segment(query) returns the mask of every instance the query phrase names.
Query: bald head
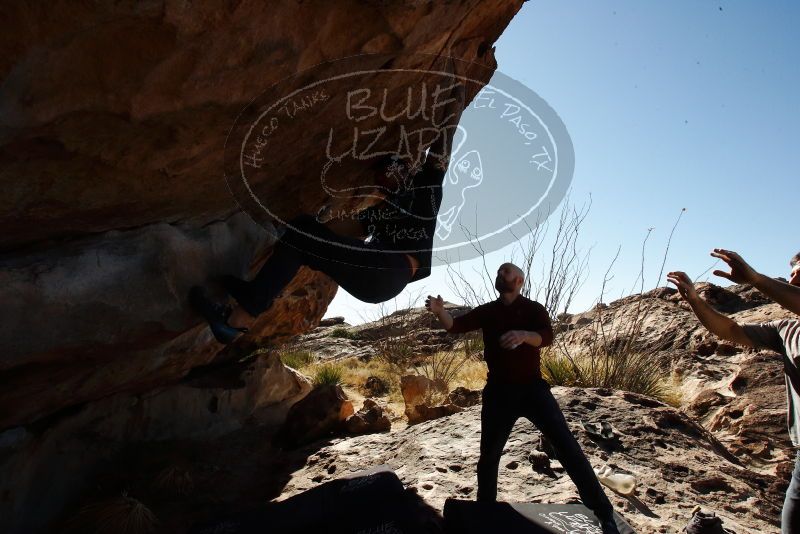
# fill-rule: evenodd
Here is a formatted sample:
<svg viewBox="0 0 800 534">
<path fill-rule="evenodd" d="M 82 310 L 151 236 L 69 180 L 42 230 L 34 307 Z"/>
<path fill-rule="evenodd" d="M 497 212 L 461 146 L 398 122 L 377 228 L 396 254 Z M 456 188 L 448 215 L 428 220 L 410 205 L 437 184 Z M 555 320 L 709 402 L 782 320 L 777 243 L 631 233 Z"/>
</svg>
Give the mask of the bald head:
<svg viewBox="0 0 800 534">
<path fill-rule="evenodd" d="M 525 279 L 525 274 L 521 268 L 512 263 L 504 263 L 498 268 L 496 281 L 495 285 L 496 289 L 502 293 L 517 293 L 523 284 Z"/>
<path fill-rule="evenodd" d="M 525 276 L 525 275 L 522 269 L 514 264 L 510 263 L 509 263 L 505 265 L 507 265 L 511 268 L 514 273 L 519 277 L 520 281 L 520 282 L 524 282 Z"/>
</svg>

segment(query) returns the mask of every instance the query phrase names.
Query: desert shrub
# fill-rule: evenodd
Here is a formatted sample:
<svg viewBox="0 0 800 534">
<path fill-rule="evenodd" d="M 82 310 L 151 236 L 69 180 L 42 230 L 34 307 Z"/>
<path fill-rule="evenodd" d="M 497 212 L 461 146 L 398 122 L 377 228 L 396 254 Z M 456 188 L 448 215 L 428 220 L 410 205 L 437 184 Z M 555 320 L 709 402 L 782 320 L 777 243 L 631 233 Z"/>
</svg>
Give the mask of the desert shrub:
<svg viewBox="0 0 800 534">
<path fill-rule="evenodd" d="M 484 349 L 484 346 L 482 332 L 479 330 L 465 334 L 463 340 L 463 349 L 466 356 L 473 357 L 481 357 Z"/>
<path fill-rule="evenodd" d="M 656 398 L 665 402 L 674 401 L 674 393 L 665 375 L 659 359 L 648 353 L 623 350 L 611 350 L 570 356 L 558 351 L 544 351 L 542 358 L 542 372 L 544 377 L 551 385 L 585 387 L 598 387 L 628 391 L 638 393 Z"/>
<path fill-rule="evenodd" d="M 313 382 L 315 386 L 334 385 L 340 385 L 343 380 L 344 372 L 341 366 L 334 364 L 324 364 L 316 369 Z"/>
<path fill-rule="evenodd" d="M 400 335 L 396 336 L 388 336 L 377 341 L 375 358 L 386 366 L 390 373 L 398 377 L 404 375 L 412 365 L 416 358 L 416 353 L 414 349 L 413 344 L 406 336 Z"/>
<path fill-rule="evenodd" d="M 192 493 L 194 489 L 194 481 L 190 471 L 186 467 L 178 465 L 171 465 L 163 469 L 156 477 L 154 484 L 154 488 L 160 495 L 167 496 L 186 496 Z"/>
<path fill-rule="evenodd" d="M 87 505 L 81 508 L 76 515 L 66 522 L 65 528 L 67 532 L 86 534 L 148 534 L 155 533 L 158 527 L 158 521 L 152 510 L 139 501 L 124 494 L 118 497 L 108 499 Z"/>
<path fill-rule="evenodd" d="M 429 379 L 442 385 L 442 390 L 449 391 L 455 379 L 461 370 L 470 360 L 475 359 L 474 356 L 463 351 L 453 350 L 437 351 L 425 358 L 420 366 L 421 373 Z"/>
<path fill-rule="evenodd" d="M 552 385 L 557 386 L 573 386 L 577 385 L 577 374 L 573 365 L 566 357 L 561 356 L 553 350 L 544 349 L 541 354 L 541 370 L 543 378 Z"/>
<path fill-rule="evenodd" d="M 358 335 L 355 333 L 344 327 L 334 327 L 328 335 L 330 337 L 342 338 L 351 339 L 357 339 Z"/>
<path fill-rule="evenodd" d="M 314 363 L 315 359 L 313 352 L 301 350 L 287 350 L 280 352 L 280 358 L 283 364 L 294 369 L 300 369 Z"/>
</svg>

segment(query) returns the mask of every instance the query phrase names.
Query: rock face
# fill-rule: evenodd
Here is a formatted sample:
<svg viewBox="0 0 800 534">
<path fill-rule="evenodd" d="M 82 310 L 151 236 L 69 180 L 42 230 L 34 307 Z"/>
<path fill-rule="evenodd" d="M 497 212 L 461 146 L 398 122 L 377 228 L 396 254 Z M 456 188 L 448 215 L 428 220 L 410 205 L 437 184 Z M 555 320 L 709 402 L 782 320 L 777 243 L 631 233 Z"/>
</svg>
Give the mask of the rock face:
<svg viewBox="0 0 800 534">
<path fill-rule="evenodd" d="M 195 368 L 234 362 L 254 346 L 279 343 L 316 326 L 336 292 L 336 284 L 325 275 L 304 268 L 237 347 L 223 349 L 185 302 L 188 288 L 221 273 L 250 277 L 268 255 L 277 233 L 271 224 L 255 224 L 234 200 L 224 177 L 225 138 L 242 109 L 269 86 L 325 61 L 362 54 L 386 55 L 433 58 L 451 56 L 464 61 L 461 73 L 475 80 L 468 99 L 490 78 L 496 66 L 492 45 L 522 4 L 522 0 L 387 3 L 367 1 L 266 3 L 234 0 L 223 5 L 199 5 L 168 0 L 142 3 L 76 5 L 4 5 L 0 10 L 10 29 L 0 39 L 0 184 L 5 194 L 0 199 L 0 300 L 5 308 L 0 327 L 0 405 L 0 430 L 3 443 L 36 428 L 39 436 L 76 412 L 103 411 L 118 398 L 134 398 L 177 386 Z M 350 203 L 348 197 L 331 202 L 308 169 L 321 167 L 320 148 L 331 118 L 321 113 L 304 131 L 302 139 L 285 138 L 275 142 L 275 172 L 252 183 L 281 219 Z M 354 161 L 339 168 L 348 186 L 374 183 L 373 171 Z M 399 103 L 408 84 L 420 82 L 416 74 L 395 78 L 388 104 Z M 24 513 L 15 497 L 2 499 L 1 507 Z M 0 459 L 0 474 L 11 468 L 5 457 Z M 401 67 L 425 67 L 408 59 Z M 341 154 L 346 139 L 331 149 Z M 104 425 L 94 419 L 86 425 Z"/>
<path fill-rule="evenodd" d="M 0 238 L 0 300 L 5 304 L 5 319 L 0 327 L 0 374 L 12 401 L 26 396 L 25 409 L 2 414 L 0 429 L 31 422 L 62 407 L 96 399 L 121 390 L 142 390 L 180 377 L 193 366 L 207 363 L 209 355 L 189 364 L 185 353 L 217 350 L 185 304 L 187 288 L 221 272 L 247 276 L 272 243 L 275 228 L 258 226 L 241 213 L 223 177 L 225 138 L 239 112 L 268 87 L 322 61 L 368 53 L 448 55 L 465 61 L 462 74 L 486 83 L 496 66 L 492 45 L 523 2 L 498 0 L 487 2 L 385 4 L 381 2 L 285 2 L 274 5 L 237 1 L 223 7 L 197 7 L 178 2 L 82 7 L 53 6 L 40 12 L 23 5 L 3 7 L 4 20 L 15 21 L 0 43 L 3 84 L 0 94 L 0 183 L 6 193 L 0 201 L 0 221 L 5 231 Z M 300 213 L 315 213 L 327 200 L 308 168 L 320 169 L 322 152 L 287 138 L 275 151 L 285 160 L 272 162 L 282 175 L 261 177 L 261 195 L 272 198 L 276 214 L 285 219 Z M 316 325 L 336 289 L 328 278 L 320 274 L 307 280 L 304 309 L 278 312 L 254 329 L 258 338 L 292 335 Z M 82 384 L 74 398 L 38 399 L 44 387 L 45 377 L 56 377 L 50 383 Z M 374 181 L 374 171 L 355 161 L 341 170 L 352 186 Z M 320 143 L 329 126 L 322 114 L 304 130 L 305 143 Z M 415 76 L 395 79 L 398 102 Z M 108 378 L 118 359 L 136 363 Z M 331 149 L 340 154 L 347 140 Z"/>
<path fill-rule="evenodd" d="M 134 446 L 171 439 L 210 440 L 252 425 L 277 426 L 284 420 L 291 406 L 308 393 L 312 386 L 305 378 L 282 364 L 276 353 L 255 356 L 234 366 L 197 368 L 179 384 L 152 389 L 141 395 L 119 393 L 34 425 L 12 429 L 0 434 L 0 453 L 1 463 L 0 492 L 5 496 L 2 511 L 4 526 L 11 532 L 36 532 L 67 502 L 86 490 L 88 475 L 99 466 L 113 464 L 122 445 Z"/>
</svg>

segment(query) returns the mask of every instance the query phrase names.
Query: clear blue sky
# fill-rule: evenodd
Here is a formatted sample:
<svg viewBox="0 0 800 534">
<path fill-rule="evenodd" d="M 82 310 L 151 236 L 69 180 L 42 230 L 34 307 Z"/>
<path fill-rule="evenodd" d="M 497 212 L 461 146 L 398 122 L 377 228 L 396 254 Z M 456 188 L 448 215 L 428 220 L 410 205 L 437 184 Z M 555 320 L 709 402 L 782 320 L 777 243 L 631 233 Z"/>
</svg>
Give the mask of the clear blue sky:
<svg viewBox="0 0 800 534">
<path fill-rule="evenodd" d="M 615 2 L 535 0 L 526 3 L 496 43 L 497 69 L 533 89 L 556 110 L 566 125 L 575 147 L 576 168 L 572 184 L 572 200 L 580 204 L 592 194 L 593 204 L 579 242 L 584 249 L 592 248 L 588 279 L 571 311 L 582 311 L 596 301 L 602 276 L 618 247 L 622 247 L 610 293 L 615 298 L 631 289 L 639 269 L 641 243 L 649 227 L 654 229 L 646 253 L 646 288 L 667 284 L 656 280 L 667 236 L 682 207 L 686 209 L 672 242 L 665 270 L 683 270 L 695 278 L 717 261 L 708 254 L 714 246 L 739 251 L 756 269 L 774 276 L 788 277 L 788 260 L 800 247 L 792 219 L 796 212 L 800 154 L 800 3 L 788 1 L 746 2 L 649 1 L 633 0 Z M 410 285 L 395 301 L 386 303 L 389 312 L 406 306 L 410 294 L 435 295 L 458 302 L 446 283 L 445 267 L 437 267 L 430 277 Z M 361 303 L 340 289 L 325 316 L 343 315 L 352 325 L 380 315 L 378 306 Z M 486 256 L 491 272 L 510 257 L 510 247 Z M 709 273 L 700 279 L 728 285 Z M 470 273 L 474 262 L 466 262 L 461 271 Z"/>
</svg>

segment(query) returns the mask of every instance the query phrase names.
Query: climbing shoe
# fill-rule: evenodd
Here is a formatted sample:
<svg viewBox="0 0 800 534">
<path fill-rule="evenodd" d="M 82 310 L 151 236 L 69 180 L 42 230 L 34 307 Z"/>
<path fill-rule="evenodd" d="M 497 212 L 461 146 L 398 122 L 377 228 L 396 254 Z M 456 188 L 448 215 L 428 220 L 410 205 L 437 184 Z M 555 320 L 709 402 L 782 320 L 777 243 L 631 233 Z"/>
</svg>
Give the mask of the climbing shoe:
<svg viewBox="0 0 800 534">
<path fill-rule="evenodd" d="M 229 344 L 239 335 L 247 331 L 247 328 L 234 328 L 227 324 L 227 320 L 232 311 L 230 307 L 218 304 L 209 299 L 204 290 L 201 286 L 194 286 L 190 289 L 189 296 L 189 303 L 201 316 L 205 318 L 216 340 L 223 344 Z"/>
<path fill-rule="evenodd" d="M 618 436 L 614 431 L 612 426 L 606 421 L 601 421 L 601 423 L 589 422 L 582 421 L 582 425 L 585 431 L 591 436 L 596 439 L 607 441 L 613 441 L 618 440 Z"/>
<path fill-rule="evenodd" d="M 684 531 L 687 534 L 731 534 L 731 531 L 723 528 L 721 518 L 717 517 L 714 512 L 706 513 L 701 510 L 697 505 L 692 512 L 692 516 Z"/>
</svg>

